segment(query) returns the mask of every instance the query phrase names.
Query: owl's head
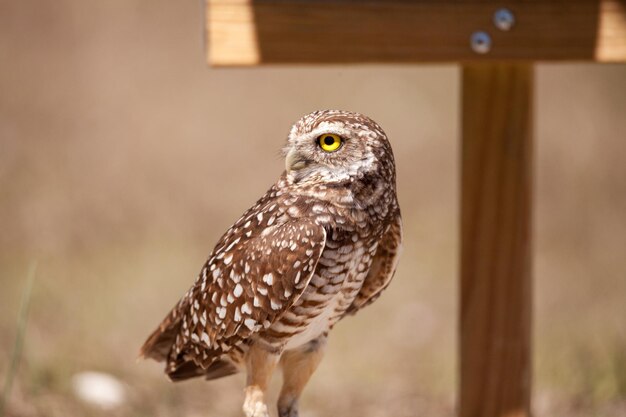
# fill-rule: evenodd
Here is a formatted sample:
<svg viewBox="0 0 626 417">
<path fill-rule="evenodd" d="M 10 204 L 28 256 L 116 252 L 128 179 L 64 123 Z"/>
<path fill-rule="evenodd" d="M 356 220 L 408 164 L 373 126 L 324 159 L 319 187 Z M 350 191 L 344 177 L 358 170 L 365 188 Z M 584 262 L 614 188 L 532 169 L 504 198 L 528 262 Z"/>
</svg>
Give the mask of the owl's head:
<svg viewBox="0 0 626 417">
<path fill-rule="evenodd" d="M 365 178 L 369 174 L 375 173 L 393 183 L 395 182 L 395 168 L 391 147 L 383 130 L 376 122 L 361 114 L 337 110 L 324 110 L 311 113 L 303 117 L 294 124 L 289 134 L 287 143 L 284 149 L 287 176 L 295 183 L 337 183 Z"/>
</svg>

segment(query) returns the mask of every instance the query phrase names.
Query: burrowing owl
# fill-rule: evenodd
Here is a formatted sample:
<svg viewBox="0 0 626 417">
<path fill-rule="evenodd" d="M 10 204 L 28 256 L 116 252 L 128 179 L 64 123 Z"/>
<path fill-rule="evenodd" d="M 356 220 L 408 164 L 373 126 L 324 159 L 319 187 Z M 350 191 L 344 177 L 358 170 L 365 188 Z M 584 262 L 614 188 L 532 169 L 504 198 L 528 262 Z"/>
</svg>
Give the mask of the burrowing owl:
<svg viewBox="0 0 626 417">
<path fill-rule="evenodd" d="M 395 165 L 391 147 L 383 130 L 374 121 L 357 113 L 330 110 L 314 112 L 297 121 L 290 131 L 284 151 L 286 170 L 264 196 L 237 221 L 218 242 L 194 284 L 140 349 L 143 356 L 166 362 L 165 372 L 175 381 L 200 376 L 213 379 L 232 374 L 244 367 L 247 371 L 247 384 L 243 409 L 248 417 L 268 416 L 264 395 L 275 366 L 280 363 L 284 376 L 284 383 L 278 401 L 279 416 L 297 417 L 297 403 L 302 390 L 321 359 L 329 330 L 341 319 L 374 301 L 387 286 L 394 275 L 401 247 L 401 216 L 396 196 Z"/>
</svg>

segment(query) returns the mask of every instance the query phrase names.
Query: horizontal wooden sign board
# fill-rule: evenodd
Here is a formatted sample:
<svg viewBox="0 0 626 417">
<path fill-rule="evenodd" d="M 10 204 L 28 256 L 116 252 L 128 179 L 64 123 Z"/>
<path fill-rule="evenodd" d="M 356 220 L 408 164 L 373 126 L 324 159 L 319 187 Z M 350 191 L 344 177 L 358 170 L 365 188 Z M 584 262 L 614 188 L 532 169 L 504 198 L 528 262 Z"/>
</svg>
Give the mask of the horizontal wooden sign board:
<svg viewBox="0 0 626 417">
<path fill-rule="evenodd" d="M 208 62 L 212 65 L 240 66 L 278 63 L 301 64 L 348 63 L 407 63 L 430 62 L 505 61 L 514 60 L 626 62 L 626 0 L 572 0 L 550 1 L 528 0 L 497 1 L 487 0 L 428 1 L 336 0 L 206 0 Z M 508 31 L 499 29 L 494 22 L 494 13 L 504 7 L 511 11 L 515 21 Z M 478 53 L 472 48 L 470 38 L 479 31 L 488 36 L 488 45 L 480 45 Z"/>
</svg>

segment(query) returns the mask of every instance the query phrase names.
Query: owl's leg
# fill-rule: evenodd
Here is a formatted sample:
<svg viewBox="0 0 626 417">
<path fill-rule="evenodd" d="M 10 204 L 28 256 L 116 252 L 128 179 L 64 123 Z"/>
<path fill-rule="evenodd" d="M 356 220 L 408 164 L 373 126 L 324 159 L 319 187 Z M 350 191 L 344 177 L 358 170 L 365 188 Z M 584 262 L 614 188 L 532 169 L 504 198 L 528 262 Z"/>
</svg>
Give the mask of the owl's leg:
<svg viewBox="0 0 626 417">
<path fill-rule="evenodd" d="M 297 349 L 284 352 L 280 361 L 283 371 L 284 382 L 279 396 L 278 405 L 278 409 L 279 417 L 298 417 L 298 401 L 302 391 L 322 359 L 326 344 L 327 335 L 325 334 Z"/>
<path fill-rule="evenodd" d="M 276 365 L 280 357 L 280 350 L 257 343 L 252 343 L 246 355 L 247 381 L 245 392 L 245 398 L 243 408 L 246 417 L 269 417 L 268 409 L 265 400 L 265 393 Z"/>
</svg>

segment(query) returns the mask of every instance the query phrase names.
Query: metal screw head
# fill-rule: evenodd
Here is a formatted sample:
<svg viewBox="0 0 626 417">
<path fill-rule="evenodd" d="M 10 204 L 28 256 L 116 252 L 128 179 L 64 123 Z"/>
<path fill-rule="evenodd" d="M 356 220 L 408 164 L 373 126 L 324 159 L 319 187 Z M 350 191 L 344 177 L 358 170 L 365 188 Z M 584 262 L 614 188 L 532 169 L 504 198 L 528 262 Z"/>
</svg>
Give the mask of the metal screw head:
<svg viewBox="0 0 626 417">
<path fill-rule="evenodd" d="M 490 35 L 486 32 L 482 31 L 477 31 L 472 33 L 470 41 L 471 47 L 473 51 L 479 54 L 484 54 L 489 52 L 491 48 L 492 43 Z"/>
<path fill-rule="evenodd" d="M 507 31 L 511 29 L 515 23 L 515 17 L 511 10 L 504 8 L 500 8 L 494 13 L 493 20 L 494 25 L 499 29 L 503 31 Z"/>
</svg>

